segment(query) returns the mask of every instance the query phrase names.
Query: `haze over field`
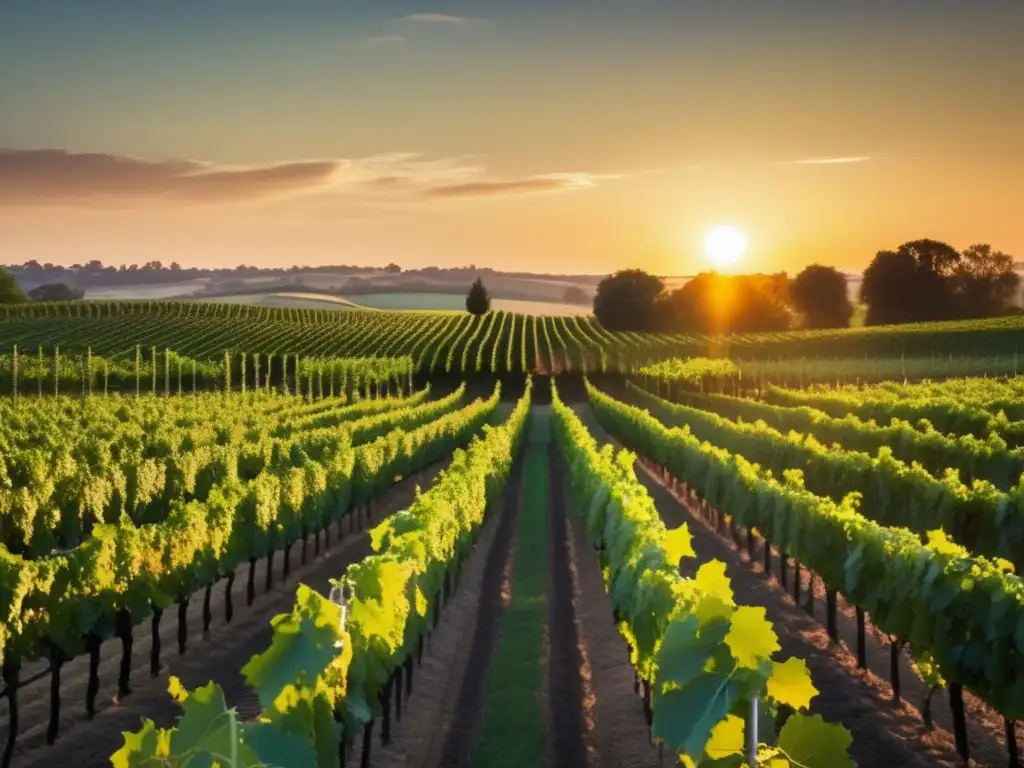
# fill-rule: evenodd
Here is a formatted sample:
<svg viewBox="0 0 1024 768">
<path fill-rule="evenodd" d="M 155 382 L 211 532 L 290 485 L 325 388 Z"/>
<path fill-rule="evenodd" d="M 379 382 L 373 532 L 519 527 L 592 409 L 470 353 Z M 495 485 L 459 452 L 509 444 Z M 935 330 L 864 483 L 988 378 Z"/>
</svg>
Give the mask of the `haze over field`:
<svg viewBox="0 0 1024 768">
<path fill-rule="evenodd" d="M 1018 37 L 1024 25 L 1024 5 L 1006 0 L 867 2 L 600 3 L 560 2 L 333 3 L 316 0 L 146 3 L 37 0 L 0 5 L 0 56 L 2 120 L 0 135 L 0 262 L 139 263 L 152 259 L 192 266 L 325 264 L 478 265 L 543 272 L 604 274 L 630 265 L 661 274 L 692 274 L 710 268 L 701 244 L 711 226 L 731 222 L 750 238 L 743 270 L 795 272 L 812 261 L 860 272 L 879 250 L 925 235 L 962 248 L 981 241 L 1012 254 L 1024 253 L 1019 201 L 1024 152 L 1024 76 Z"/>
</svg>

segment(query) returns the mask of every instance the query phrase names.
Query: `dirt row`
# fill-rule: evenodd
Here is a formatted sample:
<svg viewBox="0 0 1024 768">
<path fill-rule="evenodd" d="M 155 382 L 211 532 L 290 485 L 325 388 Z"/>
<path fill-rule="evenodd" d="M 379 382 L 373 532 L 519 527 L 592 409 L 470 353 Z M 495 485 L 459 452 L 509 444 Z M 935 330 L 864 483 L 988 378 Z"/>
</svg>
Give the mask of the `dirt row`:
<svg viewBox="0 0 1024 768">
<path fill-rule="evenodd" d="M 812 704 L 812 710 L 831 721 L 844 724 L 854 736 L 851 753 L 860 766 L 963 766 L 949 728 L 948 706 L 941 691 L 934 696 L 932 705 L 937 728 L 927 732 L 916 704 L 924 699 L 924 688 L 905 658 L 901 659 L 902 702 L 893 702 L 891 686 L 874 674 L 857 669 L 855 652 L 856 624 L 854 609 L 841 603 L 838 613 L 840 644 L 831 643 L 822 624 L 795 602 L 775 577 L 764 578 L 762 541 L 752 556 L 705 522 L 697 505 L 684 493 L 675 493 L 646 463 L 637 461 L 637 476 L 656 502 L 659 511 L 669 528 L 687 522 L 693 537 L 693 545 L 699 560 L 717 559 L 726 563 L 737 603 L 766 607 L 767 617 L 774 625 L 782 650 L 778 658 L 797 656 L 806 660 L 819 694 Z M 1004 766 L 1008 761 L 1002 744 L 985 730 L 976 727 L 969 730 L 973 766 Z M 869 631 L 865 637 L 869 668 L 887 673 L 890 657 L 888 639 Z M 609 440 L 588 405 L 576 406 L 576 411 L 598 439 Z M 824 591 L 818 579 L 815 588 L 815 615 L 824 622 Z M 806 570 L 801 578 L 802 604 L 810 586 Z"/>
<path fill-rule="evenodd" d="M 214 681 L 223 687 L 229 706 L 236 706 L 241 718 L 256 716 L 261 709 L 257 697 L 244 682 L 239 669 L 255 654 L 267 649 L 272 635 L 270 620 L 277 614 L 292 610 L 296 585 L 302 582 L 326 594 L 331 579 L 340 576 L 348 566 L 372 553 L 367 531 L 352 528 L 353 518 L 343 525 L 340 543 L 334 525 L 331 532 L 332 546 L 315 557 L 312 539 L 307 545 L 307 565 L 301 565 L 301 542 L 292 546 L 289 579 L 282 579 L 283 553 L 276 553 L 273 563 L 273 588 L 266 591 L 267 559 L 259 560 L 256 571 L 256 597 L 252 606 L 246 607 L 246 587 L 249 571 L 248 562 L 237 570 L 232 591 L 234 617 L 230 625 L 224 621 L 225 578 L 212 590 L 210 609 L 214 617 L 207 637 L 201 636 L 203 590 L 190 598 L 187 612 L 189 636 L 185 655 L 177 655 L 177 610 L 165 611 L 160 628 L 162 669 L 157 677 L 150 676 L 151 621 L 147 620 L 134 629 L 130 696 L 117 702 L 117 680 L 121 657 L 121 641 L 106 641 L 101 648 L 100 687 L 95 718 L 88 720 L 85 711 L 85 696 L 88 674 L 88 657 L 78 657 L 64 665 L 61 683 L 62 708 L 60 737 L 52 746 L 44 743 L 49 709 L 49 677 L 23 689 L 19 694 L 21 727 L 11 768 L 49 768 L 66 765 L 101 768 L 110 765 L 109 756 L 123 744 L 122 731 L 137 731 L 144 716 L 153 720 L 161 727 L 171 726 L 181 710 L 167 694 L 168 676 L 178 676 L 186 687 L 193 688 Z M 407 507 L 415 498 L 417 485 L 426 488 L 446 465 L 447 460 L 399 482 L 375 503 L 375 513 L 367 528 L 390 513 Z M 6 706 L 0 713 L 6 727 Z"/>
<path fill-rule="evenodd" d="M 569 500 L 565 469 L 553 442 L 545 448 L 551 472 L 548 525 L 549 531 L 546 648 L 540 662 L 546 672 L 540 707 L 547 723 L 547 765 L 593 768 L 653 768 L 659 764 L 657 750 L 651 745 L 641 700 L 633 688 L 634 677 L 626 645 L 615 627 L 600 568 Z M 417 686 L 407 704 L 403 722 L 392 727 L 392 743 L 386 748 L 376 748 L 371 764 L 380 768 L 463 768 L 470 765 L 473 747 L 485 717 L 487 671 L 500 634 L 503 609 L 510 600 L 510 575 L 517 549 L 516 532 L 525 477 L 520 466 L 509 480 L 499 514 L 487 526 L 465 568 L 461 586 L 442 614 L 441 624 L 426 650 Z M 535 408 L 535 418 L 548 415 L 550 408 Z"/>
</svg>

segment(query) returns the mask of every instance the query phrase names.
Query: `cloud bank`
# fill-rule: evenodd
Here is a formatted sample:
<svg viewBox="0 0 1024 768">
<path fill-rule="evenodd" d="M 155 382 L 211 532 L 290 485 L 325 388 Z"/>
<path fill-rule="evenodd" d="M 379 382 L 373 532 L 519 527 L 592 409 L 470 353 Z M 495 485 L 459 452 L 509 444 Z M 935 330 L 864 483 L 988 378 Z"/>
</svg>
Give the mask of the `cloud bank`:
<svg viewBox="0 0 1024 768">
<path fill-rule="evenodd" d="M 195 160 L 154 160 L 113 154 L 76 152 L 60 149 L 26 150 L 0 149 L 0 206 L 35 207 L 53 205 L 80 207 L 130 207 L 140 205 L 217 205 L 255 202 L 314 194 L 370 201 L 412 203 L 433 200 L 465 200 L 584 190 L 609 177 L 585 173 L 560 173 L 513 177 L 494 177 L 476 160 L 460 157 L 432 159 L 413 153 L 393 153 L 360 158 L 304 160 L 260 165 L 230 166 Z"/>
</svg>

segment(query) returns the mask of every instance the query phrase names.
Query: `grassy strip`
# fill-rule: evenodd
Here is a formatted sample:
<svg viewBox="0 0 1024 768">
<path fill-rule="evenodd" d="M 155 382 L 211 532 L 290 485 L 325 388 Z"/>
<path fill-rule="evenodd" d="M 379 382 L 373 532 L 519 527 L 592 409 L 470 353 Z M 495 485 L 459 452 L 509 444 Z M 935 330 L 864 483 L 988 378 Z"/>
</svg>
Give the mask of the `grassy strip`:
<svg viewBox="0 0 1024 768">
<path fill-rule="evenodd" d="M 502 618 L 500 637 L 489 669 L 485 697 L 484 722 L 479 742 L 473 752 L 471 765 L 492 768 L 519 768 L 543 765 L 546 761 L 546 737 L 541 708 L 542 672 L 541 664 L 542 638 L 548 610 L 546 592 L 548 577 L 548 525 L 549 471 L 547 463 L 547 445 L 550 439 L 550 419 L 534 415 L 525 460 L 524 482 L 512 580 L 512 598 Z"/>
</svg>

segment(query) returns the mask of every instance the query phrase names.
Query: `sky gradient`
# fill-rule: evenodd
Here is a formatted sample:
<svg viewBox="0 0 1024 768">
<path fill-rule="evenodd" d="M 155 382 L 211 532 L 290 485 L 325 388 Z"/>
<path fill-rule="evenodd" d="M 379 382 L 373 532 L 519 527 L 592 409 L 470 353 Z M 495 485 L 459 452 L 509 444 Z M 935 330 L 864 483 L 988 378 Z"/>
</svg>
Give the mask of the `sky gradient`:
<svg viewBox="0 0 1024 768">
<path fill-rule="evenodd" d="M 706 230 L 723 221 L 740 227 L 751 240 L 744 270 L 795 272 L 810 261 L 861 270 L 876 252 L 922 236 L 945 240 L 960 248 L 981 241 L 1024 259 L 1024 3 L 1017 0 L 784 1 L 776 0 L 539 0 L 448 2 L 301 0 L 11 0 L 0 4 L 0 261 L 139 263 L 154 259 L 186 265 L 400 264 L 407 267 L 477 264 L 516 270 L 601 273 L 634 265 L 664 274 L 690 274 L 708 268 L 700 246 Z"/>
</svg>

